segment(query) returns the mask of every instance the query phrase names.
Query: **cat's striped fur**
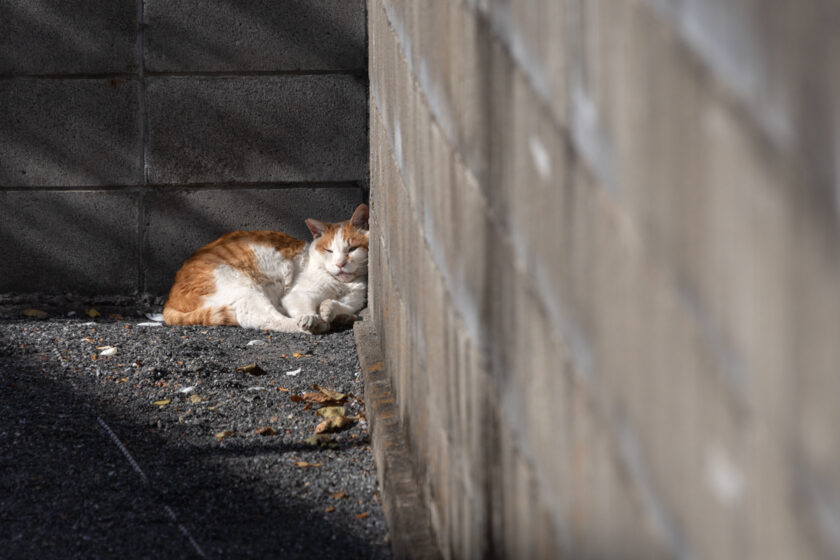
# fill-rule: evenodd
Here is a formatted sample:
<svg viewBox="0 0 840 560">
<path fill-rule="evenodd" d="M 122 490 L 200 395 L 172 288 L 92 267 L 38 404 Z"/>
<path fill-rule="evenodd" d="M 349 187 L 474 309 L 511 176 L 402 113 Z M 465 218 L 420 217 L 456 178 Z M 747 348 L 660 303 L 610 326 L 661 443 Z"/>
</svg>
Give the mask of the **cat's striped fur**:
<svg viewBox="0 0 840 560">
<path fill-rule="evenodd" d="M 326 223 L 311 219 L 305 220 L 314 238 L 313 242 L 306 243 L 280 232 L 268 231 L 238 231 L 227 234 L 200 249 L 188 259 L 177 273 L 163 312 L 166 323 L 172 325 L 239 325 L 244 327 L 287 332 L 304 331 L 314 333 L 324 332 L 333 324 L 352 320 L 365 303 L 366 293 L 368 242 L 368 207 L 360 204 L 349 221 L 338 223 Z"/>
</svg>

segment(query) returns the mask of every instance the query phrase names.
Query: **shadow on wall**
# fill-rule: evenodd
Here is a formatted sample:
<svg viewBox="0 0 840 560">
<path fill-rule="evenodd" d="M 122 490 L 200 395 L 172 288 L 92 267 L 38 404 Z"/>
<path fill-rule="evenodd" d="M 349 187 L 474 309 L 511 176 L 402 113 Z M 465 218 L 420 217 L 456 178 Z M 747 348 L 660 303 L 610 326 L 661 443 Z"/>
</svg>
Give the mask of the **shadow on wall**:
<svg viewBox="0 0 840 560">
<path fill-rule="evenodd" d="M 193 2 L 177 1 L 147 1 L 146 6 L 146 20 L 148 27 L 146 64 L 149 71 L 222 71 L 227 72 L 293 70 L 350 70 L 363 72 L 366 66 L 365 25 L 348 25 L 349 21 L 359 23 L 359 15 L 364 13 L 364 1 L 296 0 L 283 2 L 281 10 L 274 0 L 259 0 L 251 2 L 219 2 L 211 9 L 195 12 Z"/>
<path fill-rule="evenodd" d="M 177 266 L 195 249 L 226 231 L 237 229 L 281 229 L 307 240 L 304 218 L 339 219 L 358 202 L 367 171 L 366 3 L 311 0 L 238 2 L 220 1 L 197 13 L 189 1 L 145 1 L 145 94 L 140 81 L 140 0 L 90 2 L 82 6 L 43 1 L 10 0 L 0 6 L 0 197 L 0 255 L 9 265 L 0 277 L 0 292 L 135 293 L 148 290 L 165 291 Z M 170 187 L 195 185 L 196 194 Z M 174 236 L 169 242 L 158 231 Z M 140 270 L 145 259 L 150 271 Z"/>
</svg>

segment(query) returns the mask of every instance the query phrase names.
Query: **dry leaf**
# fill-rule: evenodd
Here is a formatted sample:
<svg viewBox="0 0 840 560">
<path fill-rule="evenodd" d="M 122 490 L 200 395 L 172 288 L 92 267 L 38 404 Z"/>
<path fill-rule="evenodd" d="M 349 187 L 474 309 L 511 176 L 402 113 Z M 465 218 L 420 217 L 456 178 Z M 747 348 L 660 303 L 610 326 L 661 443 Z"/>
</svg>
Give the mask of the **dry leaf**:
<svg viewBox="0 0 840 560">
<path fill-rule="evenodd" d="M 86 315 L 87 315 L 91 318 L 101 317 L 101 313 L 97 310 L 94 308 L 89 308 L 85 310 Z"/>
<path fill-rule="evenodd" d="M 290 401 L 293 402 L 304 402 L 304 401 L 303 397 L 300 396 L 295 394 L 291 394 L 293 395 L 290 395 Z"/>
<path fill-rule="evenodd" d="M 191 394 L 189 397 L 190 402 L 194 403 L 198 403 L 203 401 L 202 397 L 197 394 Z"/>
<path fill-rule="evenodd" d="M 264 427 L 258 428 L 254 431 L 259 435 L 264 436 L 268 436 L 275 435 L 275 431 L 272 427 L 268 426 Z"/>
<path fill-rule="evenodd" d="M 347 494 L 346 491 L 345 491 L 330 493 L 330 497 L 337 500 L 346 497 Z"/>
<path fill-rule="evenodd" d="M 120 314 L 116 313 L 112 313 L 108 315 L 108 318 L 115 320 L 122 320 L 125 318 Z"/>
<path fill-rule="evenodd" d="M 80 340 L 93 344 L 96 342 L 91 338 L 87 337 Z"/>
<path fill-rule="evenodd" d="M 44 311 L 35 309 L 27 309 L 22 313 L 27 317 L 38 319 L 45 319 L 49 317 L 48 313 Z"/>
<path fill-rule="evenodd" d="M 356 515 L 355 518 L 358 519 L 364 519 L 368 517 L 369 517 L 370 513 L 368 512 L 363 512 L 361 513 Z"/>
<path fill-rule="evenodd" d="M 272 416 L 269 421 L 273 423 L 277 422 L 279 419 L 279 417 L 277 416 Z"/>
<path fill-rule="evenodd" d="M 313 446 L 323 445 L 327 445 L 332 443 L 332 436 L 327 434 L 319 434 L 308 437 L 304 440 L 306 444 Z"/>
<path fill-rule="evenodd" d="M 167 405 L 171 403 L 171 398 L 166 398 L 168 399 L 164 399 L 153 402 L 153 406 L 154 405 L 162 407 Z"/>
<path fill-rule="evenodd" d="M 349 395 L 342 393 L 324 388 L 316 384 L 313 387 L 313 388 L 329 398 L 336 401 L 342 401 L 346 399 Z"/>
<path fill-rule="evenodd" d="M 115 347 L 110 346 L 107 346 L 103 347 L 96 347 L 101 350 L 100 355 L 101 356 L 112 356 L 116 354 L 117 352 L 117 348 Z"/>
<path fill-rule="evenodd" d="M 293 357 L 298 358 L 302 357 L 305 355 L 299 352 L 295 352 L 294 354 L 293 352 Z"/>
<path fill-rule="evenodd" d="M 280 387 L 276 387 L 277 391 L 287 392 L 291 391 L 289 389 Z"/>
<path fill-rule="evenodd" d="M 342 416 L 335 416 L 327 418 L 317 425 L 315 429 L 316 434 L 338 430 L 352 423 L 355 420 Z"/>
<path fill-rule="evenodd" d="M 334 512 L 336 508 L 333 506 L 329 506 L 324 509 L 325 513 L 329 513 Z"/>
<path fill-rule="evenodd" d="M 236 368 L 236 371 L 240 371 L 246 373 L 257 376 L 265 375 L 268 373 L 255 363 L 254 363 Z"/>
<path fill-rule="evenodd" d="M 216 438 L 220 441 L 225 438 L 230 436 L 234 434 L 234 431 L 230 430 L 223 430 L 214 434 Z"/>
<path fill-rule="evenodd" d="M 314 403 L 319 404 L 324 404 L 337 402 L 335 400 L 322 393 L 311 392 L 307 392 L 303 394 L 303 400 Z"/>
<path fill-rule="evenodd" d="M 319 467 L 323 466 L 323 463 L 311 463 L 304 461 L 297 461 L 293 463 L 296 467 L 300 468 Z"/>
<path fill-rule="evenodd" d="M 331 428 L 331 419 L 328 418 L 324 420 L 317 425 L 315 429 L 315 434 L 320 434 L 325 432 Z"/>
<path fill-rule="evenodd" d="M 324 407 L 317 410 L 316 413 L 323 418 L 344 417 L 346 413 L 345 407 L 341 406 L 327 406 L 329 407 Z"/>
</svg>

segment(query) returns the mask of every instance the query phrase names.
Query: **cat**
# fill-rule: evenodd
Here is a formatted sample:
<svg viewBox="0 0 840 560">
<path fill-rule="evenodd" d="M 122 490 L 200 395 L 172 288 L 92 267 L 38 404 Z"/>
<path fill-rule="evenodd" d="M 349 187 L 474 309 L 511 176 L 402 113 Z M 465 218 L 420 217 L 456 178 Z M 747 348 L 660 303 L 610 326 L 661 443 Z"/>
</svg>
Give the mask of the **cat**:
<svg viewBox="0 0 840 560">
<path fill-rule="evenodd" d="M 304 221 L 313 235 L 313 241 L 308 243 L 277 231 L 236 231 L 225 235 L 201 248 L 185 262 L 177 273 L 163 310 L 163 318 L 168 325 L 236 325 L 247 328 L 286 332 L 324 333 L 331 327 L 352 322 L 366 302 L 369 231 L 368 227 L 369 211 L 365 204 L 358 206 L 350 219 L 339 223 L 325 223 L 311 218 Z"/>
</svg>

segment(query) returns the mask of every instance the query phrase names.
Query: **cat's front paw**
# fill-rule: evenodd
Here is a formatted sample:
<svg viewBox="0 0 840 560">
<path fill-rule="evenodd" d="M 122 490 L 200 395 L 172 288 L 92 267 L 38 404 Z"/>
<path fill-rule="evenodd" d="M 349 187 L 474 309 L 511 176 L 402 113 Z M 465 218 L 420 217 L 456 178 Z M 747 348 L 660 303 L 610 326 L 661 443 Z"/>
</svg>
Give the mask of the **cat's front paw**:
<svg viewBox="0 0 840 560">
<path fill-rule="evenodd" d="M 329 324 L 323 320 L 317 315 L 311 314 L 313 315 L 306 315 L 299 318 L 297 322 L 298 326 L 302 331 L 317 334 L 325 332 L 328 328 Z"/>
<path fill-rule="evenodd" d="M 326 299 L 320 304 L 319 311 L 320 318 L 327 323 L 330 324 L 335 316 L 336 312 L 337 301 L 330 299 Z"/>
</svg>

